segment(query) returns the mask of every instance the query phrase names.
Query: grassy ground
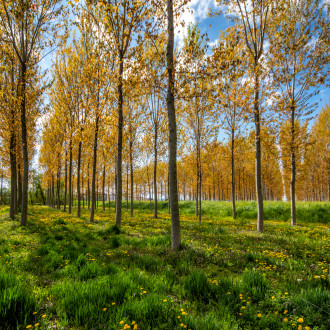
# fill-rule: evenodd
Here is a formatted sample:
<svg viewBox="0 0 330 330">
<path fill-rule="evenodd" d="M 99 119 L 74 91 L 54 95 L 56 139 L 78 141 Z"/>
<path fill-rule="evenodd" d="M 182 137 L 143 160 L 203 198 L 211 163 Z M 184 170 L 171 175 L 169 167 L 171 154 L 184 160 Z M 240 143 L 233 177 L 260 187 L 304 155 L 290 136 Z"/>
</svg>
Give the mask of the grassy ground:
<svg viewBox="0 0 330 330">
<path fill-rule="evenodd" d="M 291 229 L 285 221 L 266 221 L 264 234 L 256 234 L 256 222 L 242 217 L 235 221 L 221 214 L 226 211 L 226 204 L 216 203 L 204 203 L 205 214 L 201 227 L 193 215 L 189 215 L 194 207 L 186 203 L 181 204 L 183 250 L 175 252 L 170 251 L 170 222 L 165 203 L 160 206 L 161 213 L 159 219 L 153 219 L 146 203 L 136 203 L 138 208 L 133 218 L 124 212 L 122 230 L 114 226 L 114 210 L 97 211 L 95 224 L 89 223 L 86 208 L 81 220 L 62 212 L 39 206 L 30 207 L 28 227 L 19 227 L 19 222 L 8 220 L 8 207 L 0 209 L 0 329 L 28 328 L 51 329 L 268 329 L 330 329 L 329 255 L 330 245 L 329 225 L 303 222 L 300 218 L 300 226 Z M 314 204 L 325 208 L 320 213 L 329 211 L 327 204 Z"/>
</svg>

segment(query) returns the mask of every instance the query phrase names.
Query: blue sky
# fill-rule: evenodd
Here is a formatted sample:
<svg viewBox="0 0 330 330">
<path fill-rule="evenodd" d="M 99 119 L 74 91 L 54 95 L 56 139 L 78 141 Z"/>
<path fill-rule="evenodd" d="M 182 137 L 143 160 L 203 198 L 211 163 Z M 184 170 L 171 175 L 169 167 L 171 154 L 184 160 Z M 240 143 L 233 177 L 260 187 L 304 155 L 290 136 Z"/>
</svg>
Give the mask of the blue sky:
<svg viewBox="0 0 330 330">
<path fill-rule="evenodd" d="M 217 5 L 216 0 L 191 0 L 189 6 L 193 11 L 193 14 L 187 9 L 182 16 L 182 18 L 186 24 L 186 28 L 189 23 L 198 23 L 198 25 L 201 30 L 202 34 L 207 33 L 209 39 L 209 43 L 210 49 L 214 45 L 219 36 L 220 31 L 225 29 L 234 24 L 227 19 L 224 14 L 219 15 L 214 17 L 209 17 L 209 11 L 219 11 L 220 7 Z M 311 99 L 311 103 L 316 102 L 318 103 L 316 114 L 320 112 L 322 108 L 326 103 L 330 103 L 330 88 L 326 88 L 322 86 L 318 95 Z M 176 28 L 176 46 L 180 48 L 184 35 L 186 29 L 181 28 Z M 321 3 L 329 3 L 329 0 L 325 0 Z M 225 12 L 225 7 L 221 7 L 222 11 Z M 209 27 L 211 24 L 211 28 Z"/>
<path fill-rule="evenodd" d="M 176 47 L 180 48 L 182 45 L 185 32 L 189 23 L 198 23 L 198 25 L 201 30 L 202 34 L 207 33 L 209 40 L 209 53 L 212 46 L 218 38 L 220 31 L 225 29 L 233 24 L 223 14 L 213 17 L 209 17 L 208 13 L 211 11 L 217 11 L 220 9 L 215 0 L 191 0 L 187 9 L 180 18 L 185 21 L 185 27 L 183 28 L 180 26 L 176 28 L 175 33 Z M 322 88 L 320 92 L 313 100 L 313 102 L 317 101 L 319 103 L 317 112 L 319 112 L 324 105 L 330 101 L 330 89 Z M 51 68 L 52 64 L 52 59 L 55 54 L 55 51 L 44 59 L 41 64 L 43 70 L 47 70 Z M 325 2 L 329 2 L 329 0 L 325 0 Z M 225 7 L 221 8 L 225 11 Z"/>
</svg>

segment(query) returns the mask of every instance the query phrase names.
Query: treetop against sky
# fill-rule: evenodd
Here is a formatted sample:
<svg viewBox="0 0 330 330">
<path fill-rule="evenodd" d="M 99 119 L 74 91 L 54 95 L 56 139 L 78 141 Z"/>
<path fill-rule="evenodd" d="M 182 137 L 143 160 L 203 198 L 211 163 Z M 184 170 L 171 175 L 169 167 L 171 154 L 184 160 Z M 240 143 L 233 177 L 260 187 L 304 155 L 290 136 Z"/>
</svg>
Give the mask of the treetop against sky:
<svg viewBox="0 0 330 330">
<path fill-rule="evenodd" d="M 175 48 L 180 50 L 183 45 L 183 40 L 187 34 L 187 27 L 192 24 L 198 24 L 198 28 L 201 30 L 201 34 L 205 34 L 208 48 L 207 54 L 211 54 L 212 48 L 217 45 L 219 38 L 219 34 L 230 26 L 234 26 L 235 24 L 232 20 L 233 15 L 227 14 L 228 6 L 221 4 L 224 1 L 216 0 L 191 0 L 185 7 L 185 9 L 180 17 L 180 22 L 184 23 L 183 25 L 178 23 L 175 28 Z M 330 98 L 330 89 L 326 87 L 322 86 L 318 95 L 317 95 L 311 99 L 311 103 L 318 103 L 317 111 L 315 113 L 317 115 Z M 52 67 L 56 52 L 54 51 L 44 58 L 41 62 L 42 69 L 48 72 L 51 67 Z M 85 0 L 63 0 L 63 4 L 74 3 L 84 6 Z M 319 5 L 330 4 L 330 0 L 322 0 Z M 265 52 L 268 51 L 269 42 L 267 41 L 265 45 Z M 71 14 L 69 19 L 74 20 L 77 19 Z M 247 4 L 252 1 L 247 0 Z M 72 31 L 75 27 L 71 27 Z"/>
</svg>

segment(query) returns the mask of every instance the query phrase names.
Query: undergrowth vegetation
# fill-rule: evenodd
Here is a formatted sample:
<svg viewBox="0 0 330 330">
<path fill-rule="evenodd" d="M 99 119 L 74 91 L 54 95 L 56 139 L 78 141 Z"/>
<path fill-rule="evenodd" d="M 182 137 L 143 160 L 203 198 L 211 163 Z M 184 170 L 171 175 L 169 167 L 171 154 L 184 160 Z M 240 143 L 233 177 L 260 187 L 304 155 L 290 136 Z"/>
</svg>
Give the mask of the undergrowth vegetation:
<svg viewBox="0 0 330 330">
<path fill-rule="evenodd" d="M 124 213 L 121 228 L 114 226 L 114 210 L 97 211 L 94 223 L 45 207 L 30 207 L 28 225 L 23 227 L 8 218 L 8 207 L 1 208 L 0 229 L 0 329 L 23 329 L 27 328 L 50 329 L 216 329 L 330 329 L 329 254 L 329 224 L 316 224 L 315 215 L 312 221 L 301 218 L 297 227 L 291 228 L 281 217 L 281 203 L 268 206 L 268 215 L 277 216 L 281 221 L 266 221 L 264 234 L 256 233 L 256 221 L 244 216 L 234 221 L 226 215 L 226 203 L 204 203 L 205 214 L 201 226 L 191 212 L 192 208 L 189 201 L 181 204 L 183 249 L 174 252 L 170 250 L 170 217 L 167 213 L 166 203 L 160 203 L 160 214 L 158 219 L 153 219 L 148 203 L 137 203 L 134 216 Z M 315 205 L 302 204 L 297 207 L 315 210 L 323 205 L 319 203 Z M 254 208 L 253 204 L 243 203 L 245 210 Z M 83 209 L 83 218 L 88 220 L 88 212 Z M 330 208 L 324 206 L 322 212 L 326 214 Z"/>
</svg>

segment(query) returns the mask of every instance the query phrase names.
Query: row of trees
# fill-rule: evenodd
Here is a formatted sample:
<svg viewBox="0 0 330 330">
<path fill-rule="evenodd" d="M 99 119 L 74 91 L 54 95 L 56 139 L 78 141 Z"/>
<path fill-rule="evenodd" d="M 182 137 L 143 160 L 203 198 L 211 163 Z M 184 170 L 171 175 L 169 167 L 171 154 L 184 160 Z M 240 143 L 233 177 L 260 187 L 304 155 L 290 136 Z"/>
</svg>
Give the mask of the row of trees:
<svg viewBox="0 0 330 330">
<path fill-rule="evenodd" d="M 187 195 L 196 199 L 196 214 L 201 222 L 201 200 L 205 198 L 232 199 L 235 218 L 235 199 L 258 199 L 258 232 L 263 230 L 263 199 L 281 199 L 284 190 L 292 205 L 292 225 L 295 225 L 295 199 L 310 190 L 315 199 L 328 193 L 329 185 L 325 183 L 329 170 L 319 173 L 316 166 L 311 179 L 308 171 L 304 171 L 304 182 L 309 188 L 296 192 L 297 166 L 303 168 L 313 156 L 306 146 L 311 145 L 306 123 L 316 108 L 312 100 L 329 78 L 329 29 L 328 8 L 318 0 L 246 1 L 218 1 L 227 5 L 227 16 L 236 22 L 234 26 L 222 32 L 211 54 L 207 51 L 206 38 L 194 24 L 188 27 L 182 50 L 174 50 L 174 25 L 183 24 L 180 17 L 187 2 L 159 1 L 144 2 L 121 0 L 86 1 L 71 3 L 74 17 L 71 26 L 65 9 L 57 1 L 43 0 L 33 1 L 26 0 L 19 2 L 1 1 L 2 64 L 0 103 L 2 120 L 1 137 L 10 158 L 12 202 L 11 217 L 17 212 L 17 205 L 22 204 L 21 225 L 26 224 L 28 167 L 34 151 L 37 118 L 41 113 L 42 93 L 48 88 L 49 105 L 45 114 L 39 162 L 44 171 L 43 184 L 48 190 L 48 197 L 71 212 L 73 193 L 77 194 L 79 218 L 81 210 L 81 200 L 90 194 L 90 221 L 93 221 L 97 187 L 116 191 L 116 225 L 121 225 L 122 196 L 129 193 L 131 202 L 139 184 L 145 191 L 144 196 L 155 199 L 165 196 L 159 189 L 167 189 L 172 222 L 172 248 L 180 247 L 180 229 L 178 199 Z M 39 62 L 54 40 L 58 43 L 50 85 L 41 85 Z M 56 39 L 52 29 L 56 28 L 61 13 L 64 34 Z M 326 127 L 323 140 L 313 135 L 320 150 L 328 143 Z M 228 133 L 228 143 L 217 142 L 220 132 Z M 160 179 L 160 167 L 168 167 L 165 177 Z M 327 156 L 316 160 L 329 166 Z M 153 213 L 157 218 L 157 202 Z"/>
</svg>

